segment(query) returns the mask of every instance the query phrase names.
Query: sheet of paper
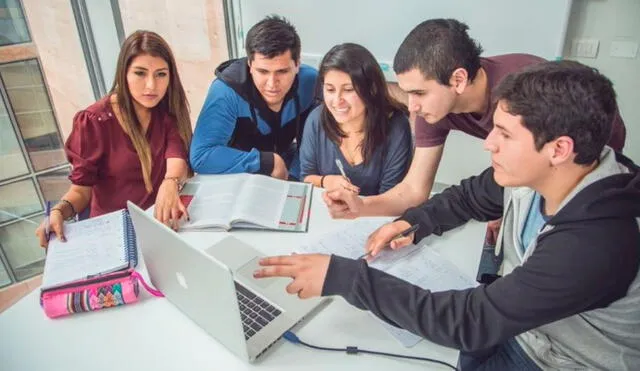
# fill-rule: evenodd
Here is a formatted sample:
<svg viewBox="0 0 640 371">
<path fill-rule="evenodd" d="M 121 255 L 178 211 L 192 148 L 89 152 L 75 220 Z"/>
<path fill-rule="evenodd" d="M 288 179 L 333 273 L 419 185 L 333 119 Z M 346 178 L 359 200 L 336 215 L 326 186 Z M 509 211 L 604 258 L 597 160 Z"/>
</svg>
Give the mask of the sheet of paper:
<svg viewBox="0 0 640 371">
<path fill-rule="evenodd" d="M 420 287 L 434 292 L 450 290 L 459 290 L 477 286 L 477 282 L 466 275 L 447 259 L 428 247 L 425 247 L 408 257 L 406 260 L 389 268 L 386 272 Z M 402 344 L 406 347 L 411 347 L 418 343 L 423 338 L 410 332 L 382 322 L 384 327 Z"/>
<path fill-rule="evenodd" d="M 412 255 L 401 264 L 394 265 L 386 272 L 428 290 L 436 292 L 440 291 L 464 289 L 477 286 L 477 282 L 466 275 L 451 262 L 432 249 L 427 247 Z"/>
<path fill-rule="evenodd" d="M 53 237 L 50 241 L 45 262 L 42 287 L 44 289 L 66 283 L 84 279 L 90 276 L 115 271 L 128 266 L 125 250 L 125 244 L 123 232 L 123 217 L 122 210 L 80 222 L 65 224 L 64 231 L 67 242 L 63 243 Z"/>
<path fill-rule="evenodd" d="M 369 266 L 383 271 L 421 287 L 433 291 L 442 291 L 452 289 L 463 289 L 476 286 L 476 282 L 464 274 L 451 262 L 424 244 L 408 246 L 399 250 L 384 250 Z M 392 220 L 391 218 L 366 218 L 357 220 L 340 230 L 330 233 L 311 243 L 300 247 L 301 252 L 332 254 L 355 259 L 363 254 L 366 241 L 369 235 L 383 224 Z M 407 347 L 415 346 L 422 338 L 408 331 L 394 327 L 378 319 L 389 332 L 402 344 Z"/>
<path fill-rule="evenodd" d="M 301 252 L 331 254 L 356 259 L 365 253 L 365 244 L 370 234 L 384 224 L 392 220 L 392 218 L 363 218 L 354 221 L 344 228 L 335 232 L 329 233 L 318 240 L 306 245 L 301 246 Z M 411 245 L 396 251 L 388 249 L 383 250 L 369 265 L 377 269 L 385 271 L 397 262 L 403 259 L 419 247 Z"/>
<path fill-rule="evenodd" d="M 412 347 L 419 343 L 423 338 L 408 331 L 391 325 L 385 322 L 380 320 L 374 316 L 375 318 L 379 320 L 385 329 L 397 340 L 405 347 Z"/>
</svg>

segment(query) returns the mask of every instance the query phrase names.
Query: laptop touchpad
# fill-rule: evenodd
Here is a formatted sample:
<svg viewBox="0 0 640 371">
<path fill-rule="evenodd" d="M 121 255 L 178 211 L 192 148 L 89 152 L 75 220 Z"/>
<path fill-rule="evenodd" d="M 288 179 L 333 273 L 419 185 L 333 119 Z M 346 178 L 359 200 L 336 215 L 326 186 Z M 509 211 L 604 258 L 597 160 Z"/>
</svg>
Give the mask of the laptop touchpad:
<svg viewBox="0 0 640 371">
<path fill-rule="evenodd" d="M 263 267 L 259 265 L 260 257 L 255 257 L 236 270 L 236 275 L 243 278 L 244 282 L 252 284 L 262 288 L 266 288 L 275 282 L 278 278 L 267 278 L 255 279 L 252 274 L 257 270 L 261 269 Z"/>
</svg>

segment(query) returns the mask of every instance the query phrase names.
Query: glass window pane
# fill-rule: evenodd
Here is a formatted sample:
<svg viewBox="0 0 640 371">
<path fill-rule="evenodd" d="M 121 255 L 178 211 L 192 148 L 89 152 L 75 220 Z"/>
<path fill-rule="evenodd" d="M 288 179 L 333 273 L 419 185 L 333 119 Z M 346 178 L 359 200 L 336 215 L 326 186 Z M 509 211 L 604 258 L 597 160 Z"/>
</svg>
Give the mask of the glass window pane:
<svg viewBox="0 0 640 371">
<path fill-rule="evenodd" d="M 8 115 L 4 101 L 0 98 L 0 180 L 6 179 L 27 173 L 28 169 L 27 164 L 22 153 L 17 137 Z"/>
<path fill-rule="evenodd" d="M 59 201 L 68 190 L 71 185 L 71 183 L 68 178 L 70 172 L 70 168 L 63 169 L 43 174 L 37 177 L 37 180 L 45 200 L 55 202 Z"/>
<path fill-rule="evenodd" d="M 29 42 L 30 38 L 25 19 L 19 0 L 0 0 L 0 46 Z"/>
<path fill-rule="evenodd" d="M 29 179 L 0 186 L 0 223 L 6 222 L 27 215 L 43 210 L 32 180 Z"/>
<path fill-rule="evenodd" d="M 0 242 L 9 262 L 15 273 L 17 280 L 23 280 L 41 273 L 43 269 L 45 253 L 44 249 L 40 247 L 34 232 L 43 219 L 42 215 L 23 220 L 0 228 Z"/>
<path fill-rule="evenodd" d="M 0 76 L 4 83 L 18 125 L 34 169 L 38 171 L 66 163 L 66 161 L 61 139 L 40 71 L 39 65 L 36 59 L 5 64 L 0 66 Z"/>
<path fill-rule="evenodd" d="M 2 263 L 1 261 L 0 263 L 0 287 L 6 286 L 10 284 L 11 284 L 11 280 L 8 274 L 6 269 Z"/>
</svg>

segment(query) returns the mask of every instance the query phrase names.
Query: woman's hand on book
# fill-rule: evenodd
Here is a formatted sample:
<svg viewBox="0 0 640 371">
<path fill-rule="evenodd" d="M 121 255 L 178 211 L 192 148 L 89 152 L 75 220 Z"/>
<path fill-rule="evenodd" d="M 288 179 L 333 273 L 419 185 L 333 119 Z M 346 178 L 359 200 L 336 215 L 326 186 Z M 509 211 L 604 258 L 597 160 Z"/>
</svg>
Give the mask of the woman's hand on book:
<svg viewBox="0 0 640 371">
<path fill-rule="evenodd" d="M 60 209 L 54 208 L 50 210 L 49 217 L 45 217 L 42 222 L 37 228 L 35 233 L 39 240 L 40 246 L 44 248 L 48 246 L 49 239 L 51 235 L 55 235 L 55 238 L 63 242 L 66 242 L 66 239 L 64 235 L 64 218 Z"/>
<path fill-rule="evenodd" d="M 154 210 L 154 217 L 164 224 L 175 230 L 177 230 L 179 226 L 179 221 L 184 218 L 189 219 L 189 216 L 186 208 L 180 199 L 177 183 L 171 179 L 165 179 L 159 187 Z"/>
</svg>

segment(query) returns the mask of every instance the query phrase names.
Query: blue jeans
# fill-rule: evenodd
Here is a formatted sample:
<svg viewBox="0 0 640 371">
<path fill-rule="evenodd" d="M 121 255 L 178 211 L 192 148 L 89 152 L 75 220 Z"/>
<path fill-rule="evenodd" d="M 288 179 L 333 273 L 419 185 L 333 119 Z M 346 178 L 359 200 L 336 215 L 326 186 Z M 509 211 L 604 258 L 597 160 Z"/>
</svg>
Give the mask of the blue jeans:
<svg viewBox="0 0 640 371">
<path fill-rule="evenodd" d="M 461 351 L 457 368 L 461 371 L 481 371 L 485 370 L 490 371 L 507 371 L 511 370 L 518 371 L 541 371 L 542 369 L 537 366 L 534 361 L 530 359 L 514 338 L 511 338 L 504 343 L 495 347 L 488 351 L 481 354 L 475 353 L 474 354 L 462 352 Z"/>
</svg>

